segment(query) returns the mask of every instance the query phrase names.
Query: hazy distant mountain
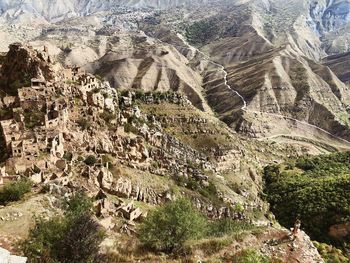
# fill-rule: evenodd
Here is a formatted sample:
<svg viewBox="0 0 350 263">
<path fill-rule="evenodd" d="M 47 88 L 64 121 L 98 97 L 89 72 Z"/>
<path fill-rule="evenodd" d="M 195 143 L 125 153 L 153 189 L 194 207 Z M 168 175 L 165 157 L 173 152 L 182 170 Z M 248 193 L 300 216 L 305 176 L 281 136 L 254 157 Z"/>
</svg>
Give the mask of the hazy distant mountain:
<svg viewBox="0 0 350 263">
<path fill-rule="evenodd" d="M 0 12 L 4 18 L 9 19 L 19 18 L 17 17 L 31 15 L 35 18 L 41 17 L 49 21 L 58 21 L 67 18 L 77 16 L 88 15 L 100 11 L 109 11 L 116 8 L 124 6 L 126 7 L 145 8 L 171 8 L 171 7 L 188 5 L 199 4 L 210 2 L 209 0 L 163 0 L 162 1 L 156 0 L 119 0 L 121 1 L 107 0 L 103 1 L 97 0 L 0 0 Z"/>
</svg>

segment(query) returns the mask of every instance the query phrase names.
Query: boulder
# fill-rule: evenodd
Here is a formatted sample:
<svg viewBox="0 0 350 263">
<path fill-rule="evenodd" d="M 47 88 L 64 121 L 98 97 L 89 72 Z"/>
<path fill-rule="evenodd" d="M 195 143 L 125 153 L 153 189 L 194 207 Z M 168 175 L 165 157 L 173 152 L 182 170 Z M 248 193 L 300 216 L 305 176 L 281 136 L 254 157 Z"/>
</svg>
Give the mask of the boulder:
<svg viewBox="0 0 350 263">
<path fill-rule="evenodd" d="M 110 217 L 105 218 L 101 220 L 100 219 L 100 223 L 106 230 L 113 229 L 115 227 L 115 223 L 113 221 L 113 217 L 109 216 Z"/>
<path fill-rule="evenodd" d="M 43 180 L 42 173 L 34 173 L 36 174 L 32 174 L 30 177 L 30 179 L 34 184 L 38 184 L 42 183 Z"/>
<path fill-rule="evenodd" d="M 64 170 L 67 168 L 67 164 L 66 160 L 60 159 L 61 160 L 57 160 L 55 164 L 57 168 L 63 171 Z"/>
<path fill-rule="evenodd" d="M 112 174 L 107 168 L 103 167 L 99 173 L 98 176 L 98 181 L 102 189 L 111 189 L 112 187 L 113 180 L 113 176 Z"/>
</svg>

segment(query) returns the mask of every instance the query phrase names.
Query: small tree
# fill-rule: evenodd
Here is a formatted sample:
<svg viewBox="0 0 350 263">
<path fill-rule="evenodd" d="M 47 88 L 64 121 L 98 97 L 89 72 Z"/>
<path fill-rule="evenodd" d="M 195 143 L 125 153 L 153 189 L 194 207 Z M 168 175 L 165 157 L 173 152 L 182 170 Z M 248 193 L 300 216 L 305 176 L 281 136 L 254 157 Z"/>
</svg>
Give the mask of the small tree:
<svg viewBox="0 0 350 263">
<path fill-rule="evenodd" d="M 101 229 L 100 225 L 88 214 L 82 214 L 73 220 L 68 230 L 61 241 L 59 246 L 60 250 L 59 257 L 60 262 L 70 262 L 79 263 L 94 262 L 95 257 L 97 257 L 99 253 L 99 246 L 102 241 L 104 237 L 104 233 Z"/>
<path fill-rule="evenodd" d="M 4 186 L 0 191 L 0 205 L 4 205 L 10 202 L 19 201 L 26 193 L 30 192 L 32 186 L 32 182 L 28 179 L 27 178 L 23 178 L 18 181 L 12 182 Z"/>
<path fill-rule="evenodd" d="M 145 246 L 155 250 L 169 252 L 175 252 L 181 249 L 186 240 L 199 238 L 204 232 L 206 224 L 205 218 L 193 206 L 189 200 L 181 198 L 151 212 L 141 226 L 140 231 L 140 237 L 141 243 Z"/>
<path fill-rule="evenodd" d="M 74 216 L 78 216 L 82 214 L 87 214 L 91 213 L 93 205 L 91 198 L 89 198 L 86 194 L 82 192 L 78 192 L 73 195 L 70 200 L 66 201 L 66 205 L 65 209 L 66 211 L 66 215 L 76 217 Z"/>
<path fill-rule="evenodd" d="M 104 237 L 104 233 L 98 223 L 93 219 L 91 211 L 92 207 L 92 201 L 84 193 L 77 193 L 70 200 L 66 202 L 65 211 L 65 216 L 56 216 L 48 220 L 41 218 L 37 219 L 35 227 L 30 231 L 28 239 L 21 243 L 24 254 L 29 258 L 29 262 L 43 262 L 78 263 L 95 262 L 99 255 L 99 246 Z"/>
</svg>

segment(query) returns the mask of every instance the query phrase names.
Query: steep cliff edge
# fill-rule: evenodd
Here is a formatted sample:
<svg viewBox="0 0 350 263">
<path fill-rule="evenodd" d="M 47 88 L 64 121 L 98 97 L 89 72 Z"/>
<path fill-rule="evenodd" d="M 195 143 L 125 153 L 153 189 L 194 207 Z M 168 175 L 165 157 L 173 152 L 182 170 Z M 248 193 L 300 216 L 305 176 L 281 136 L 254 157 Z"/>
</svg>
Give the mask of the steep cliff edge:
<svg viewBox="0 0 350 263">
<path fill-rule="evenodd" d="M 0 70 L 0 85 L 4 91 L 10 94 L 16 94 L 18 88 L 30 85 L 31 79 L 35 78 L 49 81 L 53 80 L 54 77 L 52 65 L 50 65 L 50 56 L 44 51 L 40 52 L 28 46 L 24 46 L 20 43 L 16 43 L 9 46 L 9 52 L 2 58 L 1 63 L 2 66 Z"/>
</svg>

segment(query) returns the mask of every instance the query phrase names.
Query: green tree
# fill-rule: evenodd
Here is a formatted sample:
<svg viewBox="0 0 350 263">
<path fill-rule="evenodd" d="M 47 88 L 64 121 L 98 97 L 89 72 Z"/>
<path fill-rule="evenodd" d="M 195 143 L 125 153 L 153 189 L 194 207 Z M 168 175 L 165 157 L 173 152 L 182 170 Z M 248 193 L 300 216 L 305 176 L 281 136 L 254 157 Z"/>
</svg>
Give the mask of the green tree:
<svg viewBox="0 0 350 263">
<path fill-rule="evenodd" d="M 66 215 L 72 217 L 76 217 L 82 214 L 88 214 L 92 212 L 93 203 L 91 199 L 83 192 L 76 192 L 70 199 L 65 202 L 65 209 Z"/>
<path fill-rule="evenodd" d="M 328 234 L 331 226 L 349 222 L 350 214 L 350 152 L 341 152 L 328 155 L 315 156 L 311 157 L 306 156 L 290 160 L 285 164 L 268 166 L 264 170 L 264 178 L 265 182 L 264 191 L 267 200 L 271 206 L 271 210 L 274 214 L 279 222 L 286 227 L 292 227 L 297 217 L 302 221 L 302 228 L 310 235 L 312 239 L 322 242 L 330 243 L 340 248 L 346 247 L 350 249 L 350 235 L 342 239 L 335 239 Z"/>
<path fill-rule="evenodd" d="M 55 216 L 49 219 L 37 218 L 34 228 L 30 231 L 29 236 L 21 245 L 23 252 L 28 258 L 30 262 L 43 262 L 74 263 L 79 263 L 96 262 L 99 257 L 99 246 L 103 239 L 104 233 L 99 225 L 94 219 L 92 215 L 92 201 L 84 193 L 77 193 L 70 200 L 65 202 L 64 209 L 64 216 Z"/>
<path fill-rule="evenodd" d="M 29 192 L 30 192 L 32 186 L 32 182 L 28 179 L 27 178 L 23 178 L 18 181 L 15 181 L 5 185 L 1 190 L 0 188 L 0 204 L 2 205 L 6 205 L 7 203 L 21 200 L 24 195 Z"/>
<path fill-rule="evenodd" d="M 182 198 L 173 202 L 165 204 L 164 206 L 152 211 L 142 224 L 140 230 L 140 237 L 141 243 L 145 246 L 155 250 L 169 252 L 175 252 L 181 249 L 186 241 L 190 239 L 195 239 L 202 236 L 206 227 L 206 221 L 199 211 L 194 208 L 190 201 L 184 198 Z"/>
<path fill-rule="evenodd" d="M 99 254 L 99 246 L 102 241 L 104 237 L 103 233 L 99 225 L 89 214 L 85 213 L 77 216 L 72 221 L 64 236 L 61 240 L 58 245 L 59 250 L 58 258 L 60 262 L 67 262 L 85 263 L 89 262 L 93 263 Z"/>
</svg>

